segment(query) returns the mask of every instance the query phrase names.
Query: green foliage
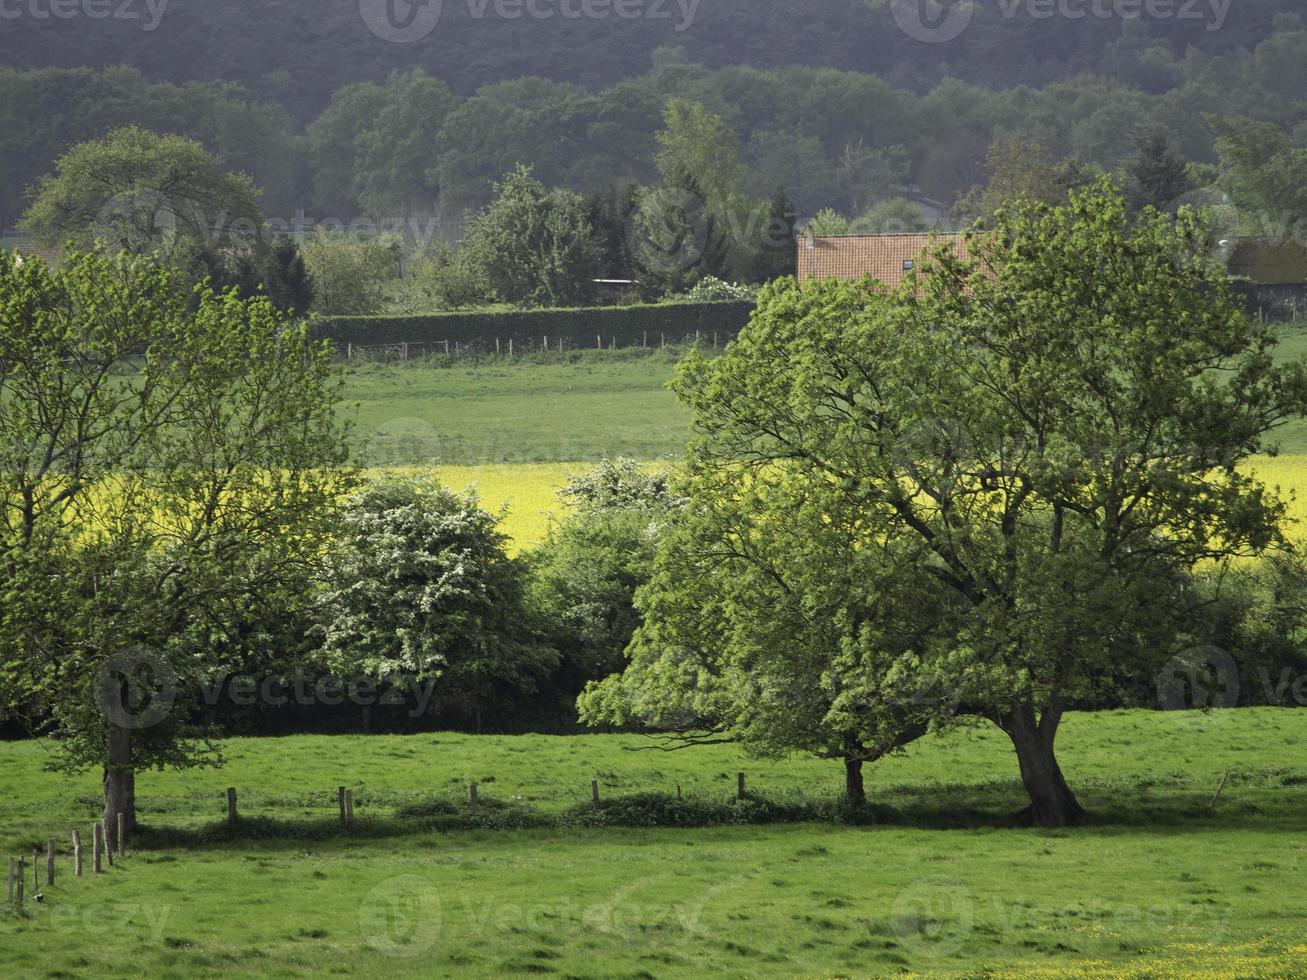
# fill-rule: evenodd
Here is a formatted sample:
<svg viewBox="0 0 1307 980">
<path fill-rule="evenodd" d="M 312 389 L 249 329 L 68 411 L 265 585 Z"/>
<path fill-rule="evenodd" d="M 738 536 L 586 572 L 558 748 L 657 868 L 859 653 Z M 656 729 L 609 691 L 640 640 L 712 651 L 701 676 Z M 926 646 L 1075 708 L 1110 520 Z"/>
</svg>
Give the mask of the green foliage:
<svg viewBox="0 0 1307 980">
<path fill-rule="evenodd" d="M 1178 201 L 1192 189 L 1193 184 L 1188 165 L 1171 147 L 1165 133 L 1153 132 L 1140 138 L 1138 155 L 1126 175 L 1126 193 L 1132 209 L 1140 211 L 1147 206 L 1162 210 L 1173 209 Z"/>
<path fill-rule="evenodd" d="M 749 286 L 731 282 L 726 282 L 711 276 L 704 276 L 684 296 L 684 301 L 692 303 L 723 302 L 752 302 L 756 300 L 757 290 Z"/>
<path fill-rule="evenodd" d="M 519 352 L 539 348 L 547 336 L 552 349 L 561 342 L 572 348 L 592 348 L 600 339 L 605 347 L 615 342 L 622 347 L 679 343 L 699 337 L 709 340 L 716 334 L 722 343 L 737 333 L 747 321 L 754 304 L 743 302 L 716 302 L 708 303 L 667 303 L 620 307 L 598 307 L 520 311 L 494 310 L 396 316 L 323 316 L 314 321 L 315 336 L 333 341 L 337 346 L 450 341 L 492 352 L 498 339 L 505 353 L 508 339 L 513 338 Z"/>
<path fill-rule="evenodd" d="M 279 310 L 294 315 L 305 315 L 313 304 L 314 289 L 297 242 L 283 236 L 269 242 L 262 237 L 248 243 L 217 247 L 189 238 L 178 239 L 163 255 L 165 260 L 176 269 L 183 280 L 198 285 L 207 279 L 215 291 L 222 292 L 234 287 L 242 297 L 247 299 L 263 295 Z"/>
<path fill-rule="evenodd" d="M 593 292 L 592 280 L 599 275 L 600 245 L 588 220 L 585 202 L 576 194 L 560 190 L 548 191 L 532 176 L 530 167 L 520 166 L 494 186 L 498 197 L 490 206 L 470 219 L 460 257 L 476 282 L 484 282 L 490 294 L 498 300 L 521 306 L 562 306 L 581 302 Z"/>
<path fill-rule="evenodd" d="M 668 471 L 650 472 L 628 458 L 609 461 L 570 482 L 558 495 L 572 509 L 552 528 L 548 539 L 530 555 L 532 603 L 562 656 L 562 675 L 556 682 L 572 700 L 585 684 L 621 669 L 623 653 L 640 621 L 634 606 L 635 591 L 648 582 L 658 542 L 679 511 L 683 502 L 674 494 Z"/>
<path fill-rule="evenodd" d="M 867 234 L 907 234 L 930 231 L 930 226 L 917 206 L 905 198 L 899 197 L 892 197 L 877 202 L 861 215 L 856 224 L 860 233 Z"/>
<path fill-rule="evenodd" d="M 986 184 L 974 187 L 959 199 L 954 208 L 954 216 L 960 221 L 991 220 L 1001 208 L 1022 202 L 1033 202 L 1051 205 L 1065 203 L 1070 192 L 1089 183 L 1091 176 L 1081 162 L 1073 157 L 1056 162 L 1046 148 L 1036 141 L 1022 136 L 1001 136 L 991 144 L 985 162 Z"/>
<path fill-rule="evenodd" d="M 1239 234 L 1267 238 L 1280 242 L 1299 235 L 1307 219 L 1307 148 L 1296 146 L 1281 126 L 1244 118 L 1212 118 L 1208 120 L 1217 132 L 1216 149 L 1220 156 L 1219 188 L 1227 194 L 1239 212 L 1236 229 Z"/>
<path fill-rule="evenodd" d="M 372 481 L 347 505 L 330 558 L 330 571 L 320 614 L 324 656 L 334 669 L 361 671 L 372 677 L 403 676 L 439 679 L 442 690 L 483 696 L 500 682 L 528 691 L 555 660 L 552 652 L 535 642 L 523 601 L 523 567 L 504 552 L 507 541 L 494 517 L 478 507 L 474 494 L 459 494 L 421 479 Z"/>
<path fill-rule="evenodd" d="M 847 236 L 854 233 L 853 226 L 851 221 L 830 208 L 824 208 L 816 213 L 804 226 L 805 234 L 816 236 Z"/>
<path fill-rule="evenodd" d="M 464 252 L 444 243 L 437 243 L 431 247 L 416 261 L 407 287 L 409 297 L 408 302 L 418 313 L 442 309 L 455 310 L 483 304 L 490 298 L 489 286 L 478 270 L 471 267 Z"/>
<path fill-rule="evenodd" d="M 1187 607 L 1176 577 L 1200 564 L 1281 547 L 1283 504 L 1239 467 L 1279 423 L 1307 408 L 1307 367 L 1271 365 L 1272 333 L 1247 323 L 1205 253 L 1206 230 L 1192 212 L 1131 222 L 1120 196 L 1105 182 L 1056 209 L 1030 202 L 996 212 L 994 233 L 972 236 L 970 263 L 944 248 L 895 294 L 853 283 L 777 284 L 765 292 L 749 329 L 716 361 L 690 356 L 677 387 L 697 417 L 689 458 L 691 502 L 638 601 L 645 617 L 625 675 L 588 692 L 580 704 L 587 720 L 677 728 L 713 725 L 765 751 L 880 753 L 921 725 L 947 724 L 955 715 L 989 717 L 1013 737 L 1037 822 L 1063 823 L 1079 813 L 1052 755 L 1058 719 L 1069 703 L 1102 695 L 1115 667 L 1146 677 Z"/>
<path fill-rule="evenodd" d="M 248 176 L 229 173 L 198 142 L 180 135 L 161 136 L 133 126 L 113 131 L 101 139 L 81 143 L 69 150 L 56 162 L 56 173 L 42 178 L 20 227 L 53 244 L 69 237 L 85 245 L 97 237 L 136 254 L 152 251 L 178 235 L 212 244 L 238 242 L 259 236 L 263 221 L 256 188 Z"/>
<path fill-rule="evenodd" d="M 314 285 L 313 311 L 327 315 L 357 315 L 376 313 L 383 306 L 385 283 L 394 278 L 401 251 L 400 243 L 392 237 L 384 235 L 359 241 L 340 233 L 331 233 L 318 229 L 303 245 L 303 260 Z"/>
<path fill-rule="evenodd" d="M 343 430 L 333 415 L 339 383 L 326 346 L 310 340 L 306 326 L 284 318 L 266 300 L 178 288 L 174 271 L 151 261 L 99 249 L 66 255 L 58 270 L 0 256 L 0 591 L 6 596 L 0 628 L 5 701 L 39 709 L 73 766 L 101 765 L 128 795 L 119 799 L 130 815 L 130 773 L 144 767 L 211 762 L 214 746 L 187 723 L 201 682 L 286 640 L 278 630 L 314 572 L 338 494 L 350 487 Z"/>
</svg>

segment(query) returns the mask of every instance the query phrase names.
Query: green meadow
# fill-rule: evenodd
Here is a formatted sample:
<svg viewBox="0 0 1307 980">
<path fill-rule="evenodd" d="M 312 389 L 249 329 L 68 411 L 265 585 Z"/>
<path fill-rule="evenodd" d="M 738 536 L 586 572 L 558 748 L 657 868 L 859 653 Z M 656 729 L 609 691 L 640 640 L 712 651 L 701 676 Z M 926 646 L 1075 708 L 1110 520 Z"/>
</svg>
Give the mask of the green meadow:
<svg viewBox="0 0 1307 980">
<path fill-rule="evenodd" d="M 988 726 L 930 738 L 869 769 L 868 790 L 878 817 L 859 827 L 828 819 L 688 828 L 586 827 L 592 779 L 606 801 L 654 792 L 725 805 L 736 795 L 736 772 L 745 771 L 749 797 L 779 802 L 835 800 L 840 788 L 840 765 L 810 758 L 748 759 L 729 745 L 669 751 L 660 743 L 636 736 L 314 736 L 230 740 L 224 769 L 142 774 L 138 784 L 143 827 L 127 856 L 103 874 L 72 878 L 70 856 L 60 853 L 56 882 L 21 920 L 9 914 L 0 924 L 5 976 L 485 976 L 635 977 L 752 976 L 1296 976 L 1307 953 L 1300 885 L 1307 858 L 1307 714 L 1287 708 L 1212 713 L 1123 711 L 1069 716 L 1061 739 L 1064 768 L 1093 816 L 1076 830 L 1033 831 L 1010 821 L 1023 799 L 1006 739 Z M 27 741 L 0 746 L 0 834 L 6 853 L 26 853 L 56 834 L 65 853 L 74 827 L 87 834 L 98 805 L 94 772 L 70 778 L 47 771 L 51 747 Z M 467 783 L 476 781 L 483 812 L 536 816 L 543 826 L 450 828 L 421 813 L 470 814 Z M 357 818 L 348 830 L 338 823 L 335 787 L 353 787 Z M 240 823 L 224 827 L 227 786 L 237 788 Z"/>
<path fill-rule="evenodd" d="M 99 774 L 53 772 L 58 749 L 43 740 L 0 744 L 0 852 L 27 857 L 58 840 L 57 880 L 22 912 L 0 915 L 0 977 L 318 976 L 797 977 L 1302 977 L 1307 950 L 1301 882 L 1307 866 L 1307 713 L 1287 708 L 1225 712 L 1111 712 L 1069 715 L 1058 743 L 1062 765 L 1091 818 L 1075 830 L 1031 831 L 1012 816 L 1026 803 L 1007 738 L 985 725 L 927 738 L 866 771 L 871 809 L 851 822 L 840 806 L 841 765 L 807 757 L 750 759 L 728 744 L 681 749 L 641 736 L 309 736 L 227 740 L 223 768 L 139 774 L 140 828 L 125 857 L 106 873 L 71 876 L 71 831 L 87 840 L 100 804 Z M 668 389 L 673 353 L 582 352 L 536 361 L 361 366 L 346 381 L 363 463 L 373 468 L 431 467 L 446 483 L 477 485 L 491 508 L 505 506 L 519 547 L 540 539 L 565 477 L 604 455 L 656 460 L 680 453 L 690 422 Z M 1263 461 L 1268 478 L 1295 487 L 1306 460 Z M 696 815 L 693 827 L 637 826 L 653 812 Z M 345 828 L 337 815 L 337 786 L 352 788 L 357 818 Z M 1280 434 L 1285 451 L 1307 452 L 1307 430 L 1298 422 Z M 225 823 L 227 787 L 237 789 L 239 821 Z M 1307 332 L 1286 335 L 1285 352 L 1307 352 Z M 737 773 L 746 774 L 746 800 L 737 801 Z"/>
<path fill-rule="evenodd" d="M 350 371 L 343 397 L 356 422 L 355 437 L 361 460 L 370 465 L 454 465 L 589 461 L 620 455 L 646 459 L 680 455 L 689 431 L 689 416 L 666 386 L 682 351 L 672 350 L 578 351 L 513 360 L 474 362 L 464 360 L 366 364 Z"/>
</svg>

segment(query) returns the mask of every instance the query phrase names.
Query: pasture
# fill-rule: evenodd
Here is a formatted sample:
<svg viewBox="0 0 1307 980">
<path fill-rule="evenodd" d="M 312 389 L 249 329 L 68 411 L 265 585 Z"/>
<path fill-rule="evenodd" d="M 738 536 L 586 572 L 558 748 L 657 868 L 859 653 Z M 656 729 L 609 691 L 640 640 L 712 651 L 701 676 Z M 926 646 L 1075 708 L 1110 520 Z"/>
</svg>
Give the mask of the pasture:
<svg viewBox="0 0 1307 980">
<path fill-rule="evenodd" d="M 1023 800 L 1005 738 L 987 727 L 924 741 L 868 771 L 868 795 L 887 810 L 877 825 L 854 827 L 828 821 L 688 829 L 590 828 L 567 823 L 539 829 L 449 830 L 395 812 L 436 796 L 465 806 L 467 780 L 480 780 L 484 799 L 555 814 L 587 808 L 591 778 L 607 798 L 682 786 L 687 797 L 730 799 L 739 768 L 748 772 L 750 792 L 773 800 L 836 796 L 839 764 L 810 759 L 752 760 L 723 745 L 667 754 L 641 738 L 431 735 L 231 740 L 224 770 L 142 774 L 138 785 L 145 828 L 135 849 L 106 874 L 70 881 L 66 855 L 55 886 L 29 918 L 0 925 L 7 975 L 479 976 L 871 976 L 884 974 L 1026 976 L 1293 976 L 1305 954 L 1298 886 L 1307 856 L 1302 840 L 1307 801 L 1307 717 L 1297 710 L 1257 709 L 1213 714 L 1117 712 L 1069 716 L 1062 739 L 1065 770 L 1093 814 L 1089 825 L 1069 832 L 1013 829 L 1006 818 Z M 49 750 L 29 742 L 0 746 L 0 834 L 9 853 L 89 823 L 97 804 L 95 774 L 68 779 L 43 771 Z M 223 787 L 237 786 L 249 835 L 222 831 Z M 358 816 L 350 831 L 335 821 L 334 786 L 356 787 Z"/>
<path fill-rule="evenodd" d="M 927 739 L 867 769 L 875 822 L 856 826 L 837 821 L 841 766 L 813 758 L 749 759 L 727 744 L 670 752 L 635 736 L 308 736 L 228 740 L 223 769 L 140 773 L 137 788 L 142 827 L 126 858 L 105 874 L 72 879 L 68 842 L 75 828 L 86 838 L 101 804 L 98 772 L 69 776 L 46 769 L 58 753 L 41 740 L 0 744 L 0 839 L 5 854 L 29 854 L 53 835 L 60 841 L 59 878 L 24 915 L 0 917 L 0 976 L 519 976 L 602 977 L 791 976 L 1292 977 L 1307 957 L 1300 883 L 1307 861 L 1307 713 L 1265 707 L 1228 713 L 1114 711 L 1069 716 L 1058 744 L 1062 765 L 1091 818 L 1077 830 L 1037 831 L 1015 826 L 1011 815 L 1025 803 L 1009 741 L 987 725 Z M 533 363 L 368 365 L 348 374 L 346 399 L 355 403 L 361 461 L 372 472 L 423 469 L 453 488 L 474 487 L 521 552 L 543 539 L 566 478 L 606 455 L 657 461 L 680 453 L 689 419 L 666 388 L 674 357 L 589 352 Z M 640 805 L 594 817 L 591 780 L 606 803 L 655 793 L 739 818 L 694 828 L 639 828 Z M 1256 460 L 1258 473 L 1287 492 L 1307 486 L 1307 454 Z M 752 800 L 806 820 L 749 824 L 749 807 L 730 808 L 741 770 Z M 337 820 L 335 789 L 353 787 L 358 819 L 347 829 Z M 1285 451 L 1307 453 L 1307 428 L 1299 421 L 1280 433 Z M 237 788 L 241 821 L 232 829 L 222 822 L 225 787 Z M 477 783 L 484 810 L 470 814 L 468 784 Z M 1307 528 L 1307 501 L 1295 499 L 1290 512 Z M 1307 334 L 1294 334 L 1285 347 L 1307 350 Z"/>
<path fill-rule="evenodd" d="M 350 370 L 343 397 L 346 409 L 354 412 L 356 445 L 365 466 L 476 464 L 591 461 L 618 455 L 647 459 L 679 455 L 689 431 L 689 416 L 666 386 L 681 351 L 670 349 L 651 351 L 587 351 L 481 363 L 433 360 L 404 364 L 370 364 Z"/>
</svg>

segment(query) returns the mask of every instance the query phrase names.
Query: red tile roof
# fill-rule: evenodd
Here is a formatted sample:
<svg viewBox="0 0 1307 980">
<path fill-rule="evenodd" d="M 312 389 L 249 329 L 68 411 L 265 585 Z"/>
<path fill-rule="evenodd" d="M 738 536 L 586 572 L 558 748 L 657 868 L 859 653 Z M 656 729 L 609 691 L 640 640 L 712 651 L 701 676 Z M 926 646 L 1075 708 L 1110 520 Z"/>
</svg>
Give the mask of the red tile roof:
<svg viewBox="0 0 1307 980">
<path fill-rule="evenodd" d="M 912 265 L 918 263 L 939 245 L 950 244 L 961 259 L 968 256 L 963 235 L 933 234 L 894 234 L 888 235 L 800 237 L 798 243 L 798 278 L 800 282 L 822 278 L 861 279 L 869 275 L 890 288 L 898 286 Z"/>
</svg>

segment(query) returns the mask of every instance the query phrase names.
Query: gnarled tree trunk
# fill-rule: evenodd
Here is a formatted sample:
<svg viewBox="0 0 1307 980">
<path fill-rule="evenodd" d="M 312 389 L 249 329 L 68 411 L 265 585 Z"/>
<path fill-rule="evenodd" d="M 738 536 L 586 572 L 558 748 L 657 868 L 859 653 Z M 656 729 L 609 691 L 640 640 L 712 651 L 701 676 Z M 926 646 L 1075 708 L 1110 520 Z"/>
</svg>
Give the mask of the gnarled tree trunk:
<svg viewBox="0 0 1307 980">
<path fill-rule="evenodd" d="M 103 772 L 104 806 L 102 815 L 107 824 L 109 835 L 117 836 L 117 814 L 122 813 L 124 817 L 124 829 L 129 836 L 135 829 L 134 771 L 132 759 L 131 730 L 115 725 L 110 725 L 108 761 Z"/>
<path fill-rule="evenodd" d="M 1037 721 L 1033 705 L 1020 705 L 1011 713 L 1001 718 L 1000 725 L 1011 739 L 1017 755 L 1023 784 L 1031 801 L 1027 812 L 1035 825 L 1042 827 L 1064 827 L 1075 823 L 1086 814 L 1067 784 L 1055 756 L 1054 743 L 1061 716 L 1061 708 L 1049 707 Z"/>
</svg>

